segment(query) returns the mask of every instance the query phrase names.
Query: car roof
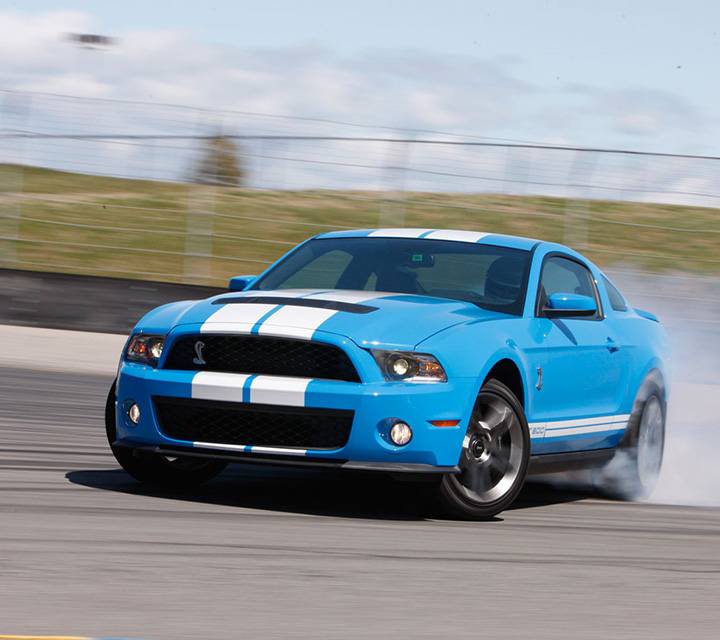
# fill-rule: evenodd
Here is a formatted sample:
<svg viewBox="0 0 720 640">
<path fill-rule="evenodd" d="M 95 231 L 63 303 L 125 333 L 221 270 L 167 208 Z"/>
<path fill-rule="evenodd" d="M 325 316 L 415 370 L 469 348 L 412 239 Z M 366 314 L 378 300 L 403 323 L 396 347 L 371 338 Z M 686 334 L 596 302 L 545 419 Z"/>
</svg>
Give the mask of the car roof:
<svg viewBox="0 0 720 640">
<path fill-rule="evenodd" d="M 380 237 L 389 238 L 406 238 L 440 240 L 492 245 L 525 250 L 531 250 L 541 242 L 534 239 L 499 234 L 462 230 L 428 229 L 386 228 L 388 229 L 371 229 L 328 232 L 315 237 L 319 239 L 340 238 Z"/>
</svg>

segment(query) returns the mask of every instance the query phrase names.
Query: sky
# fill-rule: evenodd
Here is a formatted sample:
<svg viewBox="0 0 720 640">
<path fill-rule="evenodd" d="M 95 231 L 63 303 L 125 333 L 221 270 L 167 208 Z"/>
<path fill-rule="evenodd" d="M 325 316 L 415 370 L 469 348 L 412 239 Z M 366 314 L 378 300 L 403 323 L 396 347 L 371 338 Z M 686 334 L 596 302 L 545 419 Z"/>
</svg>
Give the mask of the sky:
<svg viewBox="0 0 720 640">
<path fill-rule="evenodd" d="M 0 6 L 0 89 L 101 97 L 324 119 L 416 131 L 433 131 L 501 140 L 685 154 L 720 155 L 720 96 L 713 76 L 720 55 L 720 4 L 713 0 L 520 0 L 497 1 L 473 0 L 253 1 L 197 1 L 7 0 Z M 106 50 L 79 49 L 62 36 L 68 33 L 100 34 L 115 38 L 116 45 Z"/>
</svg>

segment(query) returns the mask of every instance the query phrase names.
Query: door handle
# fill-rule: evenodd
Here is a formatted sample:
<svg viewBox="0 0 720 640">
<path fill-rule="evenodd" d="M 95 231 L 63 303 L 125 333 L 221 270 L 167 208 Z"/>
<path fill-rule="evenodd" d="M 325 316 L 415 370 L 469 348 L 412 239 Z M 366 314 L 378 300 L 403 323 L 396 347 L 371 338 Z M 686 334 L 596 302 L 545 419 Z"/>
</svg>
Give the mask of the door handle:
<svg viewBox="0 0 720 640">
<path fill-rule="evenodd" d="M 620 344 L 619 344 L 614 340 L 608 336 L 606 344 L 606 347 L 610 353 L 614 353 L 620 350 Z"/>
</svg>

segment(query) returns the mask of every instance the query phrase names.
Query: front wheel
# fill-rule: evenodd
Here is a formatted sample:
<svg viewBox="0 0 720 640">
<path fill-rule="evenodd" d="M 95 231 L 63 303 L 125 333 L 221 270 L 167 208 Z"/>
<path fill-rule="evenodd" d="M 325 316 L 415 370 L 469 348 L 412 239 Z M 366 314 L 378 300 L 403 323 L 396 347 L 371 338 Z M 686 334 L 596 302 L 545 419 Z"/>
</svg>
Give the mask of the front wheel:
<svg viewBox="0 0 720 640">
<path fill-rule="evenodd" d="M 183 456 L 171 457 L 144 451 L 130 449 L 113 445 L 117 439 L 116 424 L 116 382 L 114 382 L 107 397 L 105 412 L 106 435 L 112 451 L 118 463 L 134 479 L 146 484 L 169 487 L 189 487 L 201 484 L 211 479 L 217 475 L 227 466 L 226 462 Z"/>
<path fill-rule="evenodd" d="M 490 518 L 508 507 L 515 499 L 523 486 L 529 462 L 530 448 L 530 436 L 526 418 L 520 402 L 508 387 L 496 380 L 489 380 L 481 389 L 476 400 L 464 440 L 459 462 L 460 474 L 444 474 L 438 486 L 438 492 L 441 503 L 451 514 L 464 519 L 480 520 Z"/>
</svg>

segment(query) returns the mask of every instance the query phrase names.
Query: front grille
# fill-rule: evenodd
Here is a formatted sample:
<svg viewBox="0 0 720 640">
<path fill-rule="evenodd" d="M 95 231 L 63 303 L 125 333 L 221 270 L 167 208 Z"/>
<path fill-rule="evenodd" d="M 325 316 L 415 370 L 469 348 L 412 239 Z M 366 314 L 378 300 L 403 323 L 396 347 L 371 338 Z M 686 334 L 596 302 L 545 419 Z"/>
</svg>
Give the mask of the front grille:
<svg viewBox="0 0 720 640">
<path fill-rule="evenodd" d="M 255 446 L 307 449 L 339 449 L 346 444 L 350 434 L 354 412 L 349 410 L 336 410 L 296 407 L 283 407 L 173 398 L 156 396 L 153 400 L 161 431 L 168 437 L 184 441 Z"/>
<path fill-rule="evenodd" d="M 208 371 L 300 377 L 360 382 L 356 369 L 345 352 L 340 348 L 326 343 L 263 336 L 243 335 L 199 335 L 180 337 L 171 347 L 164 368 L 169 369 Z"/>
</svg>

